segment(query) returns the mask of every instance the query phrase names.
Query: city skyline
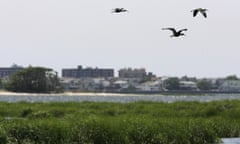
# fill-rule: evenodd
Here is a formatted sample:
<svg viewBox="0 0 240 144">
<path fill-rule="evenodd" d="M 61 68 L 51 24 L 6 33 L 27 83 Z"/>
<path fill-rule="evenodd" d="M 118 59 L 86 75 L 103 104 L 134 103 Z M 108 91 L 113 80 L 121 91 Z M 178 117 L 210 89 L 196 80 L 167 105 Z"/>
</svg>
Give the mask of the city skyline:
<svg viewBox="0 0 240 144">
<path fill-rule="evenodd" d="M 110 75 L 105 77 L 109 77 L 121 77 L 120 71 L 133 71 L 131 72 L 137 71 L 143 74 L 143 72 L 146 76 L 149 75 L 159 77 L 175 77 L 182 78 L 186 77 L 193 78 L 211 78 L 225 78 L 235 76 L 239 77 L 235 74 L 231 74 L 219 77 L 201 77 L 185 75 L 179 76 L 175 75 L 169 76 L 171 75 L 156 75 L 156 73 L 152 71 L 150 71 L 143 67 L 137 67 L 139 68 L 133 67 L 125 67 L 118 69 L 116 69 L 108 67 L 100 67 L 96 66 L 94 67 L 90 66 L 86 66 L 78 65 L 74 67 L 70 67 L 66 68 L 66 67 L 60 69 L 62 70 L 58 71 L 55 69 L 51 67 L 41 66 L 36 66 L 30 65 L 26 66 L 20 65 L 14 63 L 10 66 L 2 67 L 0 65 L 0 69 L 4 71 L 9 71 L 6 73 L 7 72 L 3 72 L 3 75 L 7 75 L 16 69 L 22 69 L 30 67 L 40 67 L 49 68 L 58 73 L 58 76 L 63 77 L 68 77 L 67 75 L 71 76 L 69 77 L 73 77 L 77 78 L 79 76 L 75 76 L 78 74 L 73 71 L 75 71 L 82 70 L 86 72 L 87 75 L 83 74 L 83 76 L 87 76 L 88 74 L 91 78 L 93 75 L 93 78 L 95 74 L 96 77 L 101 77 L 101 76 L 96 76 L 103 73 L 100 71 L 105 71 L 103 74 L 103 75 L 105 74 Z M 93 73 L 88 73 L 90 69 Z M 1 78 L 1 73 L 0 76 Z M 92 76 L 90 76 L 91 74 Z M 63 72 L 64 71 L 66 72 Z M 70 72 L 67 72 L 68 71 Z M 103 76 L 104 77 L 106 76 Z"/>
<path fill-rule="evenodd" d="M 0 1 L 0 15 L 1 19 L 0 28 L 1 67 L 8 67 L 14 63 L 21 65 L 25 67 L 29 65 L 49 67 L 59 72 L 64 68 L 70 68 L 79 65 L 95 67 L 112 68 L 116 70 L 129 67 L 136 68 L 144 68 L 148 71 L 160 76 L 176 76 L 180 77 L 185 75 L 189 76 L 204 77 L 223 77 L 234 74 L 240 77 L 240 68 L 238 64 L 239 59 L 238 55 L 240 46 L 238 39 L 240 20 L 239 14 L 240 10 L 238 6 L 240 2 L 236 0 L 227 1 L 211 0 L 213 1 L 204 0 L 200 1 L 190 0 L 185 0 L 181 1 L 175 0 L 152 0 L 147 2 L 143 0 L 134 0 L 130 1 L 126 0 L 117 1 L 107 0 L 99 1 L 95 0 L 85 1 L 47 0 L 37 1 L 25 0 L 21 1 L 13 0 L 11 1 Z M 176 27 L 176 29 L 187 28 L 186 36 L 179 38 L 169 38 L 169 31 L 161 31 L 165 27 Z M 191 10 L 199 7 L 209 9 L 207 19 L 199 15 L 193 18 Z M 126 13 L 115 14 L 111 13 L 112 9 L 118 7 L 123 7 L 130 11 Z"/>
</svg>

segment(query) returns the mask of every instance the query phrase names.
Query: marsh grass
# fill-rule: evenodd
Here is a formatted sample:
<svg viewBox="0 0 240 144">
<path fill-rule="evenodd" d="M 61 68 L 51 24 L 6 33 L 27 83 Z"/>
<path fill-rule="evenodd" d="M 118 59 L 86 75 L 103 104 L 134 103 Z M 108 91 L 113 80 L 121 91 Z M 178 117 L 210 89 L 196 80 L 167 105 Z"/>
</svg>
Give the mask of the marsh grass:
<svg viewBox="0 0 240 144">
<path fill-rule="evenodd" d="M 65 143 L 74 144 L 170 144 L 200 144 L 217 143 L 221 137 L 240 137 L 240 101 L 219 101 L 206 103 L 192 102 L 159 103 L 155 102 L 117 103 L 97 103 L 89 102 L 75 103 L 71 102 L 65 103 L 28 103 L 24 102 L 16 103 L 0 103 L 0 144 L 6 144 L 10 143 L 15 144 L 67 144 Z"/>
</svg>

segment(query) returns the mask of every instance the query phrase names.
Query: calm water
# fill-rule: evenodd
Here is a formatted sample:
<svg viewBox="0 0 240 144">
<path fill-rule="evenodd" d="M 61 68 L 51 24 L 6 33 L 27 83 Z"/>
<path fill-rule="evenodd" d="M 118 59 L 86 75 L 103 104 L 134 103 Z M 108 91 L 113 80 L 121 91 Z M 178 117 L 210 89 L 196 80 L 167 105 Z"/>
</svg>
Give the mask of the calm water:
<svg viewBox="0 0 240 144">
<path fill-rule="evenodd" d="M 224 138 L 222 139 L 223 143 L 224 144 L 240 144 L 240 138 Z"/>
<path fill-rule="evenodd" d="M 78 95 L 70 96 L 62 95 L 62 94 L 51 96 L 53 95 L 40 95 L 42 94 L 36 95 L 37 94 L 33 95 L 0 95 L 0 101 L 7 102 L 17 102 L 21 101 L 32 102 L 81 102 L 85 101 L 98 102 L 117 102 L 124 103 L 140 101 L 145 101 L 166 102 L 187 101 L 194 101 L 205 102 L 223 100 L 240 100 L 240 94 L 218 94 L 189 96 L 173 96 L 153 95 L 143 95 L 139 96 L 129 95 L 125 96 L 103 95 L 87 96 Z"/>
</svg>

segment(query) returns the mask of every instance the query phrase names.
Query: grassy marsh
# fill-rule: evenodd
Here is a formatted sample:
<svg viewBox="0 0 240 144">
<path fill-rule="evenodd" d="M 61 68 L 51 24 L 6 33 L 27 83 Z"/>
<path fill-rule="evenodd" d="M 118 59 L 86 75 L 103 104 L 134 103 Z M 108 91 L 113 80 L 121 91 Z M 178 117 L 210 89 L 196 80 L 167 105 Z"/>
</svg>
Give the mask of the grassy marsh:
<svg viewBox="0 0 240 144">
<path fill-rule="evenodd" d="M 0 103 L 0 144 L 16 143 L 17 144 L 42 144 L 44 143 L 55 144 L 117 144 L 192 144 L 217 143 L 221 137 L 240 137 L 240 101 L 219 101 L 206 103 L 194 102 L 182 102 L 168 103 L 152 102 L 120 103 L 97 103 L 89 102 L 75 103 L 71 102 L 63 103 L 28 103 L 24 102 L 16 103 Z"/>
</svg>

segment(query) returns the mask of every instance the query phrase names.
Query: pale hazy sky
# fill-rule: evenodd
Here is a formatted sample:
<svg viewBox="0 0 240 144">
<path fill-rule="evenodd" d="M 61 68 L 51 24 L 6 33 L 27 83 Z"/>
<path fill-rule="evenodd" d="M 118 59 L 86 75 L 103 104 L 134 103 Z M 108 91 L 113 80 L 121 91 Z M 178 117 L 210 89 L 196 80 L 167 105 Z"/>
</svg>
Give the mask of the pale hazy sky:
<svg viewBox="0 0 240 144">
<path fill-rule="evenodd" d="M 1 56 L 0 67 L 7 67 L 15 63 L 24 66 L 32 65 L 50 67 L 60 72 L 62 68 L 74 68 L 79 65 L 103 68 L 114 68 L 116 74 L 118 69 L 128 67 L 139 68 L 143 67 L 159 76 L 182 76 L 184 75 L 202 77 L 221 77 L 233 74 L 240 76 L 240 27 L 240 0 L 0 0 L 0 44 Z M 177 38 L 169 38 L 171 32 L 160 30 L 164 27 L 189 28 L 185 37 Z M 207 20 L 200 15 L 193 19 L 191 9 L 199 7 L 209 9 Z M 111 8 L 123 7 L 129 10 L 129 13 L 111 14 Z"/>
</svg>

